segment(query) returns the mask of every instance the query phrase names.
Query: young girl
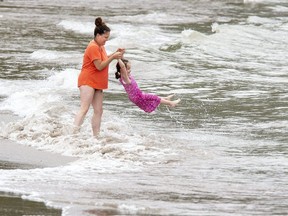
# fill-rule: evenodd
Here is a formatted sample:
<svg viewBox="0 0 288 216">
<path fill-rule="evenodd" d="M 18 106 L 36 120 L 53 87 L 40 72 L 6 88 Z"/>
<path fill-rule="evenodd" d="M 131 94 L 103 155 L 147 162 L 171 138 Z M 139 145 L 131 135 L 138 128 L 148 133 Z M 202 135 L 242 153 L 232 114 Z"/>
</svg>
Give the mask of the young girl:
<svg viewBox="0 0 288 216">
<path fill-rule="evenodd" d="M 128 60 L 124 59 L 118 59 L 118 62 L 116 66 L 117 71 L 115 74 L 116 79 L 120 79 L 121 84 L 124 86 L 125 90 L 127 93 L 130 100 L 141 109 L 149 113 L 154 111 L 159 105 L 159 104 L 163 104 L 167 105 L 171 107 L 175 107 L 180 101 L 180 99 L 173 101 L 171 101 L 172 95 L 163 98 L 156 95 L 152 94 L 143 93 L 132 76 L 130 75 L 131 69 L 131 64 Z"/>
</svg>

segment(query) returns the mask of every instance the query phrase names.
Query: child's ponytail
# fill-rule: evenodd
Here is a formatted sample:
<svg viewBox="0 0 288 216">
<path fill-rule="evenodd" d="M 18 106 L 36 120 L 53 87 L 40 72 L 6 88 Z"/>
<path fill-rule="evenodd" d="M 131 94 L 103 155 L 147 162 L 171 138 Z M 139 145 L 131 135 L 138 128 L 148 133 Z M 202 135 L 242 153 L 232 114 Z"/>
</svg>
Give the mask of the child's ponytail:
<svg viewBox="0 0 288 216">
<path fill-rule="evenodd" d="M 118 79 L 121 77 L 120 69 L 121 69 L 119 62 L 118 61 L 116 65 L 116 69 L 117 71 L 115 73 L 115 78 Z"/>
<path fill-rule="evenodd" d="M 117 79 L 121 78 L 121 73 L 120 72 L 121 68 L 119 62 L 117 62 L 116 67 L 117 72 L 115 72 L 115 78 Z M 121 59 L 125 65 L 125 67 L 127 67 L 127 63 L 130 62 L 126 59 Z"/>
<path fill-rule="evenodd" d="M 115 71 L 115 78 L 118 79 L 121 77 L 121 73 L 117 71 L 116 73 Z"/>
</svg>

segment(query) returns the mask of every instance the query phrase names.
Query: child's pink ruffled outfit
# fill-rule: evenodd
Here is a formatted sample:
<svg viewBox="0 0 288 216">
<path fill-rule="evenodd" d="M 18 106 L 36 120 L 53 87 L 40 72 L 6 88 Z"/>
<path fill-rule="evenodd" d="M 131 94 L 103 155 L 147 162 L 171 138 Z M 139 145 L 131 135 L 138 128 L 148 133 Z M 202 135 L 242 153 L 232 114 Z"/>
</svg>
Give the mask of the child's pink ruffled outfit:
<svg viewBox="0 0 288 216">
<path fill-rule="evenodd" d="M 152 112 L 159 106 L 161 99 L 157 95 L 144 93 L 141 91 L 136 82 L 132 76 L 129 76 L 131 82 L 130 84 L 126 84 L 123 80 L 124 79 L 120 78 L 120 81 L 123 86 L 124 86 L 125 90 L 127 93 L 130 100 L 141 109 L 148 113 Z"/>
</svg>

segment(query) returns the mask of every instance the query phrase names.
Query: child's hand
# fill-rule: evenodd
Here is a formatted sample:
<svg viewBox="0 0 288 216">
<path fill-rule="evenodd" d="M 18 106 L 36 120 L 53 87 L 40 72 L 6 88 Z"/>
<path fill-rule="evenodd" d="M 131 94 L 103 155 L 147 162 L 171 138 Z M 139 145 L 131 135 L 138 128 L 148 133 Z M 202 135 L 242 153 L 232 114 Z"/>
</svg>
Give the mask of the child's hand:
<svg viewBox="0 0 288 216">
<path fill-rule="evenodd" d="M 122 54 L 122 58 L 121 56 L 122 59 L 125 52 L 125 49 L 123 48 L 118 48 L 116 52 L 120 52 Z"/>
<path fill-rule="evenodd" d="M 117 52 L 122 52 L 124 55 L 125 49 L 126 48 L 119 48 L 118 47 Z"/>
<path fill-rule="evenodd" d="M 125 68 L 125 65 L 121 59 L 118 59 L 118 62 L 121 68 Z"/>
<path fill-rule="evenodd" d="M 116 59 L 121 59 L 123 57 L 123 53 L 118 51 L 114 53 L 113 54 L 113 58 Z"/>
</svg>

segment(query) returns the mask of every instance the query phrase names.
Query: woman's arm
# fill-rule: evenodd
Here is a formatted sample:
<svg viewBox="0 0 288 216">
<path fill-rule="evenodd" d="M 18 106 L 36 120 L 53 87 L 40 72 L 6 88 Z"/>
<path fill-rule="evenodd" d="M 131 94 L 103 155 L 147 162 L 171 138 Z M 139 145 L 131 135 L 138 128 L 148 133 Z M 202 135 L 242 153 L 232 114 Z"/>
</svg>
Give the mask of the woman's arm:
<svg viewBox="0 0 288 216">
<path fill-rule="evenodd" d="M 126 84 L 130 84 L 131 82 L 131 80 L 129 78 L 128 73 L 126 69 L 126 67 L 122 60 L 120 59 L 118 59 L 119 64 L 121 69 L 120 70 L 121 76 L 124 81 Z"/>
<path fill-rule="evenodd" d="M 93 62 L 95 66 L 99 71 L 102 70 L 110 64 L 114 59 L 118 59 L 122 58 L 123 53 L 118 51 L 115 52 L 109 56 L 107 60 L 103 61 L 102 61 L 99 59 L 94 60 Z"/>
</svg>

